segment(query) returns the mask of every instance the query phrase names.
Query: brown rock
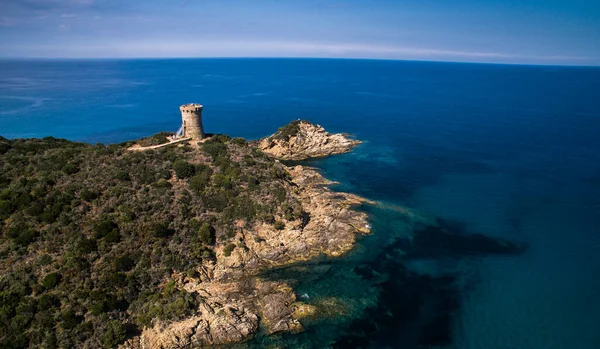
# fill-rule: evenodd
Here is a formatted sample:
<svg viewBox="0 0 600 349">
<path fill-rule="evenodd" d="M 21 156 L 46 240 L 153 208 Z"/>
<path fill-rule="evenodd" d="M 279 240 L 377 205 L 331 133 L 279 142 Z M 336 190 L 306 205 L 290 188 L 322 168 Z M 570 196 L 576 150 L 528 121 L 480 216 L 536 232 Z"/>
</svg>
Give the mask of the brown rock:
<svg viewBox="0 0 600 349">
<path fill-rule="evenodd" d="M 219 345 L 240 342 L 249 338 L 258 330 L 258 318 L 256 314 L 249 311 L 242 307 L 237 308 L 227 305 L 211 304 L 205 303 L 200 306 L 198 315 L 178 322 L 168 323 L 158 322 L 151 328 L 145 329 L 141 335 L 125 343 L 121 348 L 126 349 L 140 348 L 155 349 L 165 349 L 188 348 L 203 346 Z"/>
<path fill-rule="evenodd" d="M 323 127 L 311 123 L 306 121 L 298 121 L 290 124 L 298 127 L 297 132 L 290 136 L 279 137 L 279 132 L 270 137 L 261 140 L 258 145 L 261 150 L 267 154 L 277 159 L 286 160 L 301 160 L 318 157 L 323 157 L 335 154 L 346 153 L 361 142 L 357 140 L 348 139 L 344 134 L 331 134 L 325 131 Z"/>
</svg>

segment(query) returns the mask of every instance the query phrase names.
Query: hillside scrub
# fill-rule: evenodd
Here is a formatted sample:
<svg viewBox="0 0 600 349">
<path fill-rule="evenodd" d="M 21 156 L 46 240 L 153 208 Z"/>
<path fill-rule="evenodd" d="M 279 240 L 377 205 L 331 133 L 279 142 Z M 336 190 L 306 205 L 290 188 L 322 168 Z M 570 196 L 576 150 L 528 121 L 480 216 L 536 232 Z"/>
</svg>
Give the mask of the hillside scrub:
<svg viewBox="0 0 600 349">
<path fill-rule="evenodd" d="M 43 347 L 115 347 L 127 337 L 138 333 L 155 319 L 176 320 L 191 314 L 202 300 L 202 296 L 177 289 L 169 280 L 173 272 L 192 273 L 205 261 L 216 258 L 215 250 L 222 248 L 228 256 L 237 246 L 230 241 L 236 222 L 263 222 L 280 226 L 283 219 L 302 219 L 301 205 L 283 189 L 289 176 L 281 166 L 241 139 L 219 135 L 203 144 L 195 152 L 188 146 L 173 146 L 137 152 L 126 151 L 128 144 L 92 145 L 52 138 L 8 140 L 0 137 L 0 280 L 0 348 Z M 160 135 L 148 142 L 162 141 Z"/>
</svg>

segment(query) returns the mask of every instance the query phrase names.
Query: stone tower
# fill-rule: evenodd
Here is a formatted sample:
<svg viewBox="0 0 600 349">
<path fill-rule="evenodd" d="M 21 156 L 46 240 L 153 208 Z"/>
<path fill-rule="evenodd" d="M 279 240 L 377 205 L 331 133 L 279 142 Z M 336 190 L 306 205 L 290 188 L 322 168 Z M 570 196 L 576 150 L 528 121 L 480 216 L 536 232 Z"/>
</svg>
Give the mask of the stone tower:
<svg viewBox="0 0 600 349">
<path fill-rule="evenodd" d="M 190 137 L 195 140 L 200 140 L 204 138 L 204 135 L 202 123 L 202 114 L 203 106 L 200 104 L 193 104 L 187 104 L 180 106 L 180 110 L 182 115 L 182 136 L 186 138 Z"/>
</svg>

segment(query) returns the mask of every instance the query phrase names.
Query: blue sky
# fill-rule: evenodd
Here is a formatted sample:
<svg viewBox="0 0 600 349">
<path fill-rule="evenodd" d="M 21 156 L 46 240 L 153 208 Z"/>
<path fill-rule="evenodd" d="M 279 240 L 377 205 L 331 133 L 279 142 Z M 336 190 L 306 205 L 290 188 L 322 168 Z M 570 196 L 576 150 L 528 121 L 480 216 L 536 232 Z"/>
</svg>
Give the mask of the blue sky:
<svg viewBox="0 0 600 349">
<path fill-rule="evenodd" d="M 533 0 L 489 1 L 460 0 L 200 0 L 0 0 L 0 57 L 55 57 L 59 58 L 146 57 L 332 57 L 541 64 L 600 65 L 600 0 Z"/>
</svg>

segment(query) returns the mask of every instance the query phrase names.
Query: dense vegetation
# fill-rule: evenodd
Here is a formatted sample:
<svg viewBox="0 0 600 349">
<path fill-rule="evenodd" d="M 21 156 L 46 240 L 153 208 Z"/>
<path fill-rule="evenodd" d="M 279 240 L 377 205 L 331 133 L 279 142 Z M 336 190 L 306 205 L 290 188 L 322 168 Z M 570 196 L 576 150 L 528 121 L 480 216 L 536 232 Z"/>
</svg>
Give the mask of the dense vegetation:
<svg viewBox="0 0 600 349">
<path fill-rule="evenodd" d="M 0 348 L 51 347 L 113 347 L 158 319 L 176 319 L 191 314 L 202 300 L 200 296 L 179 290 L 170 277 L 175 271 L 193 276 L 203 260 L 215 259 L 215 247 L 223 246 L 223 256 L 229 256 L 235 248 L 244 248 L 243 242 L 232 240 L 238 222 L 262 221 L 282 227 L 282 220 L 302 219 L 303 215 L 300 204 L 288 195 L 285 188 L 288 174 L 281 166 L 241 139 L 218 135 L 198 147 L 189 144 L 139 152 L 127 151 L 128 144 L 96 146 L 52 138 L 20 140 L 8 140 L 0 137 Z M 165 135 L 158 135 L 150 139 L 159 140 Z"/>
<path fill-rule="evenodd" d="M 169 137 L 174 135 L 174 133 L 161 132 L 156 134 L 149 137 L 143 138 L 137 141 L 138 144 L 143 147 L 153 146 L 163 144 L 169 142 L 168 136 Z"/>
<path fill-rule="evenodd" d="M 300 126 L 299 126 L 301 122 L 308 122 L 306 121 L 295 120 L 282 127 L 280 127 L 276 133 L 272 136 L 275 139 L 286 141 L 288 141 L 290 137 L 296 136 L 299 132 L 300 130 Z"/>
</svg>

